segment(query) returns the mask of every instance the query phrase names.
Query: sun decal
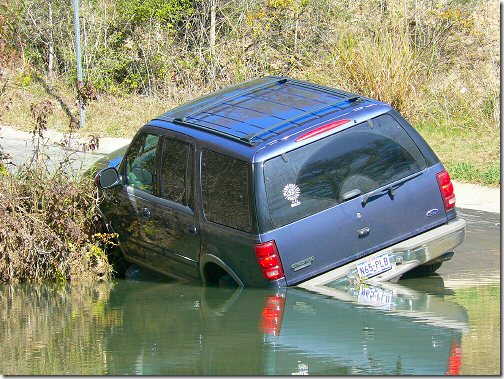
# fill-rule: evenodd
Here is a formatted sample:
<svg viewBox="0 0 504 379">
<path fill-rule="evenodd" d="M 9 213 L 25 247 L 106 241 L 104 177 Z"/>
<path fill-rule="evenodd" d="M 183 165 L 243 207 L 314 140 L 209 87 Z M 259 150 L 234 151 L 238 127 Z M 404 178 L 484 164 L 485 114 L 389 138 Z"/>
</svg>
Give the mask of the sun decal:
<svg viewBox="0 0 504 379">
<path fill-rule="evenodd" d="M 283 195 L 286 200 L 291 201 L 291 207 L 294 207 L 300 205 L 300 203 L 298 199 L 300 195 L 300 187 L 295 184 L 290 183 L 286 185 L 283 189 Z"/>
</svg>

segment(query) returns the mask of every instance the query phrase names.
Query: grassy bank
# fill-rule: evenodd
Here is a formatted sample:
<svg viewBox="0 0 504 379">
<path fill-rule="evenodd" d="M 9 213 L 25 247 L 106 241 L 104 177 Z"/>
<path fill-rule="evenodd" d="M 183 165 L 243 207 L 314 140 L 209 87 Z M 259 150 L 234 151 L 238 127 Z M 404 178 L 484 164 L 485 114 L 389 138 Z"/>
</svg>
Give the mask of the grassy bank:
<svg viewBox="0 0 504 379">
<path fill-rule="evenodd" d="M 499 3 L 489 0 L 409 1 L 305 1 L 285 0 L 217 2 L 215 39 L 208 38 L 211 26 L 206 2 L 180 2 L 164 0 L 149 10 L 154 3 L 120 0 L 112 4 L 102 0 L 82 5 L 83 28 L 86 33 L 84 48 L 84 77 L 96 91 L 97 98 L 87 106 L 86 126 L 80 133 L 96 133 L 101 136 L 131 137 L 143 123 L 172 107 L 208 92 L 245 80 L 266 75 L 285 75 L 351 91 L 390 103 L 410 121 L 434 149 L 455 179 L 494 186 L 500 186 L 500 74 Z M 47 98 L 54 103 L 54 113 L 48 118 L 48 127 L 63 130 L 77 118 L 75 79 L 75 54 L 69 22 L 58 23 L 61 41 L 42 28 L 36 32 L 29 22 L 22 23 L 22 11 L 19 28 L 14 31 L 26 39 L 27 47 L 3 66 L 0 82 L 0 123 L 23 129 L 28 129 L 31 104 Z M 54 54 L 58 64 L 47 59 L 51 42 L 58 53 Z M 60 4 L 60 16 L 69 17 L 69 9 Z M 41 5 L 41 13 L 31 12 L 42 21 L 46 5 Z M 34 32 L 48 44 L 34 43 Z"/>
</svg>

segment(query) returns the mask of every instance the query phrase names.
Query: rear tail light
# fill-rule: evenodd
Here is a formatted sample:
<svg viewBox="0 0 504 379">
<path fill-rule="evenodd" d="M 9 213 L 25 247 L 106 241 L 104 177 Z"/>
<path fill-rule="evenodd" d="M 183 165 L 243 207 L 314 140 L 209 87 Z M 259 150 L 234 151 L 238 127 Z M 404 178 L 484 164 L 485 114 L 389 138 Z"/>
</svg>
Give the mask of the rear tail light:
<svg viewBox="0 0 504 379">
<path fill-rule="evenodd" d="M 263 243 L 254 245 L 255 251 L 259 265 L 265 278 L 268 280 L 276 280 L 284 277 L 284 273 L 276 245 L 274 240 Z"/>
<path fill-rule="evenodd" d="M 444 170 L 436 175 L 439 186 L 443 199 L 446 211 L 453 209 L 455 206 L 456 199 L 453 186 L 449 173 L 445 170 Z"/>
<path fill-rule="evenodd" d="M 281 326 L 282 320 L 285 304 L 285 297 L 279 295 L 275 295 L 277 296 L 267 297 L 265 300 L 264 309 L 261 315 L 261 318 L 259 324 L 259 329 L 261 332 L 275 336 L 279 335 Z"/>
</svg>

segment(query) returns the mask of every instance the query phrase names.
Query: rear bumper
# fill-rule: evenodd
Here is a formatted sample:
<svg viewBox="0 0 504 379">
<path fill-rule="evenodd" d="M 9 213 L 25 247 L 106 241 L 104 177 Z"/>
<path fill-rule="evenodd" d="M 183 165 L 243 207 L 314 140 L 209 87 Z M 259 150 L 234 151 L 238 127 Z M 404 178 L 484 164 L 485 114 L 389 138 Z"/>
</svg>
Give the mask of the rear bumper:
<svg viewBox="0 0 504 379">
<path fill-rule="evenodd" d="M 357 265 L 374 257 L 387 253 L 392 264 L 392 268 L 387 271 L 366 280 L 367 283 L 380 282 L 392 280 L 399 277 L 414 268 L 425 263 L 432 261 L 446 253 L 451 251 L 462 243 L 465 237 L 465 230 L 466 222 L 462 219 L 457 219 L 434 229 L 411 238 L 338 268 L 332 270 L 302 283 L 297 286 L 303 287 L 320 286 L 339 279 L 360 280 L 357 271 Z"/>
</svg>

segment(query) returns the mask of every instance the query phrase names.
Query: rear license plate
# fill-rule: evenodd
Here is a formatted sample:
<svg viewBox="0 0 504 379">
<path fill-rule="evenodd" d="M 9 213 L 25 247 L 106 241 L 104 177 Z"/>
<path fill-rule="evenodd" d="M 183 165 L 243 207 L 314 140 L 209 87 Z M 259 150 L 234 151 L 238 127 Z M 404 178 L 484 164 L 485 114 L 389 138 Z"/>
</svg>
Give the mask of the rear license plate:
<svg viewBox="0 0 504 379">
<path fill-rule="evenodd" d="M 357 266 L 358 275 L 363 279 L 367 279 L 389 270 L 392 268 L 388 253 L 383 253 L 383 254 L 360 263 Z"/>
<path fill-rule="evenodd" d="M 359 304 L 375 306 L 390 308 L 392 301 L 393 295 L 392 291 L 387 290 L 379 288 L 368 286 L 362 286 L 359 288 L 358 301 Z"/>
</svg>

